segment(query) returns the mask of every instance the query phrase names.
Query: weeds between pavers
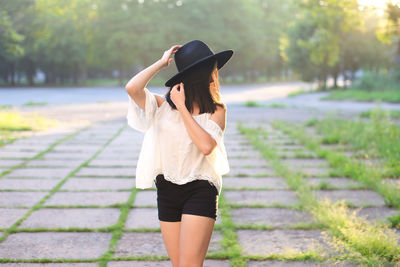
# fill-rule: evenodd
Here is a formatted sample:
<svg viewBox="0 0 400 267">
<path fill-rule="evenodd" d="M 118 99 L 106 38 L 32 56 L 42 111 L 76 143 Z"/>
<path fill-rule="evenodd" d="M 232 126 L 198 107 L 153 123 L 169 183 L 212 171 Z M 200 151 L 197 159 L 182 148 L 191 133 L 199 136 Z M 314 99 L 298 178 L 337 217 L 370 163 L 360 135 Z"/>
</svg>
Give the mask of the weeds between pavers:
<svg viewBox="0 0 400 267">
<path fill-rule="evenodd" d="M 365 158 L 377 158 L 382 159 L 384 164 L 380 167 L 384 167 L 382 175 L 386 177 L 400 177 L 400 128 L 393 122 L 389 112 L 381 109 L 378 107 L 370 111 L 370 115 L 371 121 L 364 121 L 359 119 L 351 121 L 330 118 L 321 120 L 312 119 L 306 122 L 304 126 L 313 126 L 317 132 L 323 135 L 322 144 L 342 144 L 347 145 L 357 151 Z"/>
<path fill-rule="evenodd" d="M 400 190 L 393 186 L 383 180 L 388 172 L 382 170 L 378 167 L 360 162 L 353 158 L 348 157 L 339 151 L 335 151 L 328 149 L 319 149 L 320 145 L 327 139 L 331 141 L 336 138 L 337 143 L 344 143 L 352 146 L 356 149 L 366 150 L 370 151 L 374 148 L 376 156 L 384 158 L 388 168 L 394 167 L 392 173 L 399 172 L 400 166 L 400 146 L 397 144 L 400 139 L 400 129 L 385 120 L 381 120 L 377 114 L 374 122 L 356 122 L 344 121 L 333 119 L 325 119 L 320 121 L 313 119 L 306 122 L 304 126 L 295 126 L 281 121 L 272 123 L 273 125 L 303 143 L 306 147 L 315 152 L 320 156 L 326 158 L 337 176 L 345 176 L 361 182 L 367 187 L 374 190 L 383 196 L 387 206 L 392 207 L 400 208 Z M 305 126 L 316 125 L 317 129 L 327 136 L 321 140 L 309 138 L 305 131 Z M 387 154 L 394 157 L 392 159 L 388 158 Z M 374 136 L 379 133 L 385 136 Z M 375 125 L 381 125 L 374 130 Z M 363 133 L 365 128 L 368 133 Z M 335 123 L 338 122 L 337 127 Z"/>
<path fill-rule="evenodd" d="M 328 200 L 318 201 L 313 195 L 310 188 L 302 179 L 302 173 L 292 173 L 280 162 L 275 148 L 264 144 L 263 139 L 269 134 L 262 127 L 254 128 L 246 128 L 239 123 L 239 130 L 246 135 L 255 148 L 259 149 L 265 157 L 272 161 L 272 166 L 274 166 L 277 174 L 284 178 L 291 189 L 296 191 L 303 208 L 313 214 L 315 220 L 325 226 L 327 230 L 324 234 L 325 239 L 331 246 L 336 253 L 328 257 L 327 260 L 337 260 L 335 261 L 349 260 L 361 264 L 373 266 L 383 266 L 389 263 L 400 264 L 400 248 L 397 243 L 398 238 L 394 230 L 389 228 L 387 225 L 370 223 L 365 218 L 357 216 L 354 212 L 350 212 L 344 202 L 340 202 L 332 203 Z"/>
</svg>

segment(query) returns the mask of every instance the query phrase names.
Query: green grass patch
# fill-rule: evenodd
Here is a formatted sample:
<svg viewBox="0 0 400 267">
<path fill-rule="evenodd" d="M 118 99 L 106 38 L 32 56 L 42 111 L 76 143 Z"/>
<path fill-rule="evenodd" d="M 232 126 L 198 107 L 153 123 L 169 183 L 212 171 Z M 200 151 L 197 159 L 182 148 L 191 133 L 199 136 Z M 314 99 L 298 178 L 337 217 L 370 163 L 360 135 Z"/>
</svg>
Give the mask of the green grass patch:
<svg viewBox="0 0 400 267">
<path fill-rule="evenodd" d="M 288 106 L 284 104 L 280 103 L 269 103 L 267 106 L 271 108 L 287 108 Z"/>
<path fill-rule="evenodd" d="M 355 159 L 350 158 L 340 152 L 327 149 L 320 149 L 320 141 L 309 138 L 309 137 L 305 130 L 304 126 L 298 126 L 280 121 L 281 122 L 273 121 L 273 126 L 281 130 L 298 140 L 308 148 L 316 153 L 320 156 L 328 160 L 329 164 L 334 170 L 334 175 L 337 177 L 348 177 L 364 184 L 366 187 L 374 190 L 381 194 L 387 206 L 399 208 L 400 206 L 400 193 L 398 189 L 386 183 L 382 183 L 382 171 L 378 168 L 359 162 Z M 361 139 L 362 132 L 358 132 L 357 136 Z"/>
<path fill-rule="evenodd" d="M 399 80 L 400 74 L 398 71 L 393 73 L 382 73 L 372 72 L 366 71 L 361 78 L 354 81 L 351 86 L 347 89 L 342 89 L 331 91 L 328 96 L 320 99 L 329 100 L 340 100 L 349 99 L 359 101 L 380 101 L 393 102 L 397 103 L 400 102 L 400 87 Z"/>
<path fill-rule="evenodd" d="M 288 106 L 284 104 L 280 103 L 273 103 L 263 104 L 253 100 L 249 100 L 244 103 L 244 106 L 249 107 L 258 107 L 275 108 L 287 108 Z"/>
<path fill-rule="evenodd" d="M 400 117 L 400 110 L 387 110 L 388 114 L 389 117 L 393 119 L 399 119 Z M 373 116 L 374 111 L 372 110 L 367 110 L 369 111 L 364 111 L 360 113 L 360 117 L 365 118 L 372 118 Z"/>
<path fill-rule="evenodd" d="M 253 100 L 249 100 L 245 102 L 244 105 L 244 106 L 249 107 L 263 107 L 267 106 L 265 105 Z"/>
<path fill-rule="evenodd" d="M 300 172 L 292 172 L 283 164 L 280 161 L 275 147 L 269 144 L 265 144 L 263 140 L 267 134 L 265 130 L 258 128 L 246 128 L 239 122 L 239 130 L 246 136 L 256 149 L 259 149 L 264 157 L 269 160 L 280 178 L 284 178 L 290 188 L 295 191 L 300 200 L 300 204 L 302 208 L 312 213 L 317 222 L 329 231 L 324 233 L 325 239 L 334 249 L 338 253 L 328 257 L 331 260 L 350 260 L 354 262 L 375 266 L 384 266 L 385 264 L 400 263 L 399 257 L 400 253 L 396 233 L 386 225 L 371 223 L 349 211 L 349 207 L 343 202 L 330 203 L 328 200 L 317 200 L 313 194 L 310 186 L 306 184 Z M 318 147 L 318 144 L 312 143 L 310 146 Z M 301 136 L 306 136 L 304 129 Z M 299 135 L 299 130 L 295 132 Z"/>
<path fill-rule="evenodd" d="M 399 143 L 400 137 L 400 128 L 392 121 L 388 112 L 378 108 L 370 111 L 370 115 L 371 121 L 363 121 L 359 119 L 350 121 L 330 118 L 324 119 L 317 122 L 313 118 L 312 123 L 314 124 L 316 131 L 324 136 L 322 143 L 327 144 L 333 144 L 350 145 L 352 149 L 365 158 L 374 158 L 383 159 L 384 164 L 382 168 L 383 175 L 389 177 L 400 177 L 400 147 Z"/>
<path fill-rule="evenodd" d="M 15 140 L 19 138 L 24 136 L 24 131 L 37 131 L 44 130 L 50 127 L 58 125 L 59 123 L 58 121 L 53 119 L 49 119 L 36 113 L 37 112 L 33 113 L 24 115 L 17 111 L 0 111 L 0 146 L 10 143 Z"/>
<path fill-rule="evenodd" d="M 22 106 L 43 106 L 49 104 L 46 102 L 38 102 L 30 101 L 28 102 L 23 104 Z"/>
<path fill-rule="evenodd" d="M 364 90 L 358 89 L 348 89 L 346 90 L 338 90 L 330 91 L 328 96 L 320 98 L 320 100 L 346 100 L 346 99 L 359 101 L 364 102 L 369 102 L 380 101 L 398 103 L 400 102 L 400 94 L 399 90 L 381 91 L 372 91 L 372 92 Z"/>
</svg>

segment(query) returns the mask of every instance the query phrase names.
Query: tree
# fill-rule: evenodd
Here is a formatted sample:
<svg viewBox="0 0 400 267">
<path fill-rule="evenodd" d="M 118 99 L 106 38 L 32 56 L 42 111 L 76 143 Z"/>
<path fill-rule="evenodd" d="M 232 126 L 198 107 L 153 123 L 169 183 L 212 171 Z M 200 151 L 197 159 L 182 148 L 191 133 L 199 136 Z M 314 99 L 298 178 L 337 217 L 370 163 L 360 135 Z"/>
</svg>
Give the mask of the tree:
<svg viewBox="0 0 400 267">
<path fill-rule="evenodd" d="M 309 59 L 318 69 L 318 73 L 319 87 L 326 91 L 326 83 L 330 68 L 334 67 L 338 63 L 340 52 L 340 44 L 343 40 L 345 33 L 356 29 L 361 26 L 361 19 L 357 0 L 301 0 L 298 5 L 300 14 L 297 23 L 304 25 L 296 28 L 299 29 L 306 29 L 309 35 L 302 39 L 296 41 L 296 47 L 308 51 Z"/>
</svg>

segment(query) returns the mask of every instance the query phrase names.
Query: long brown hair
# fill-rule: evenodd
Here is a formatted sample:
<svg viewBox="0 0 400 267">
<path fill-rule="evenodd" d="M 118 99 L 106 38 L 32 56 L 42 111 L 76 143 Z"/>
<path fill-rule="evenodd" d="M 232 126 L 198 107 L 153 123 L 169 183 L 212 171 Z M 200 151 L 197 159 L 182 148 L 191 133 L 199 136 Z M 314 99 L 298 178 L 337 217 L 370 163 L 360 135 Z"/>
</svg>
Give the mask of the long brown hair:
<svg viewBox="0 0 400 267">
<path fill-rule="evenodd" d="M 193 104 L 194 100 L 198 105 L 199 107 L 199 114 L 206 113 L 214 113 L 217 109 L 216 105 L 223 107 L 225 106 L 220 102 L 221 97 L 220 97 L 218 76 L 217 61 L 215 60 L 209 60 L 195 67 L 182 78 L 181 82 L 183 82 L 185 90 L 185 104 L 190 113 L 193 113 Z M 173 109 L 177 109 L 173 102 L 170 98 L 170 93 L 172 89 L 173 84 L 165 95 L 166 100 Z"/>
</svg>

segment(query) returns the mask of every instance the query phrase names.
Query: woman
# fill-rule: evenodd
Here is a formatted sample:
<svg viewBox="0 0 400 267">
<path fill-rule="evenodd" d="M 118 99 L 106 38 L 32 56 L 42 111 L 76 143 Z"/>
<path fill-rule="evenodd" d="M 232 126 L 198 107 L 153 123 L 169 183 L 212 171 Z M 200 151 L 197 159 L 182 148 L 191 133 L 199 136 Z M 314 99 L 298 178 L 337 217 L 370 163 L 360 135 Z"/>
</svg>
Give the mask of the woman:
<svg viewBox="0 0 400 267">
<path fill-rule="evenodd" d="M 162 58 L 137 74 L 126 84 L 129 104 L 127 118 L 129 126 L 145 134 L 136 169 L 136 188 L 151 188 L 154 181 L 157 188 L 157 204 L 161 230 L 166 249 L 174 267 L 191 266 L 202 266 L 208 249 L 218 211 L 218 199 L 222 186 L 221 176 L 230 171 L 223 139 L 226 125 L 226 107 L 220 100 L 218 78 L 218 70 L 231 58 L 233 51 L 227 50 L 214 54 L 203 41 L 193 40 L 182 46 L 177 44 L 164 52 Z M 172 61 L 173 54 L 178 72 L 164 84 L 170 88 L 164 96 L 159 96 L 148 91 L 146 87 L 150 79 L 160 70 L 169 66 Z"/>
</svg>

